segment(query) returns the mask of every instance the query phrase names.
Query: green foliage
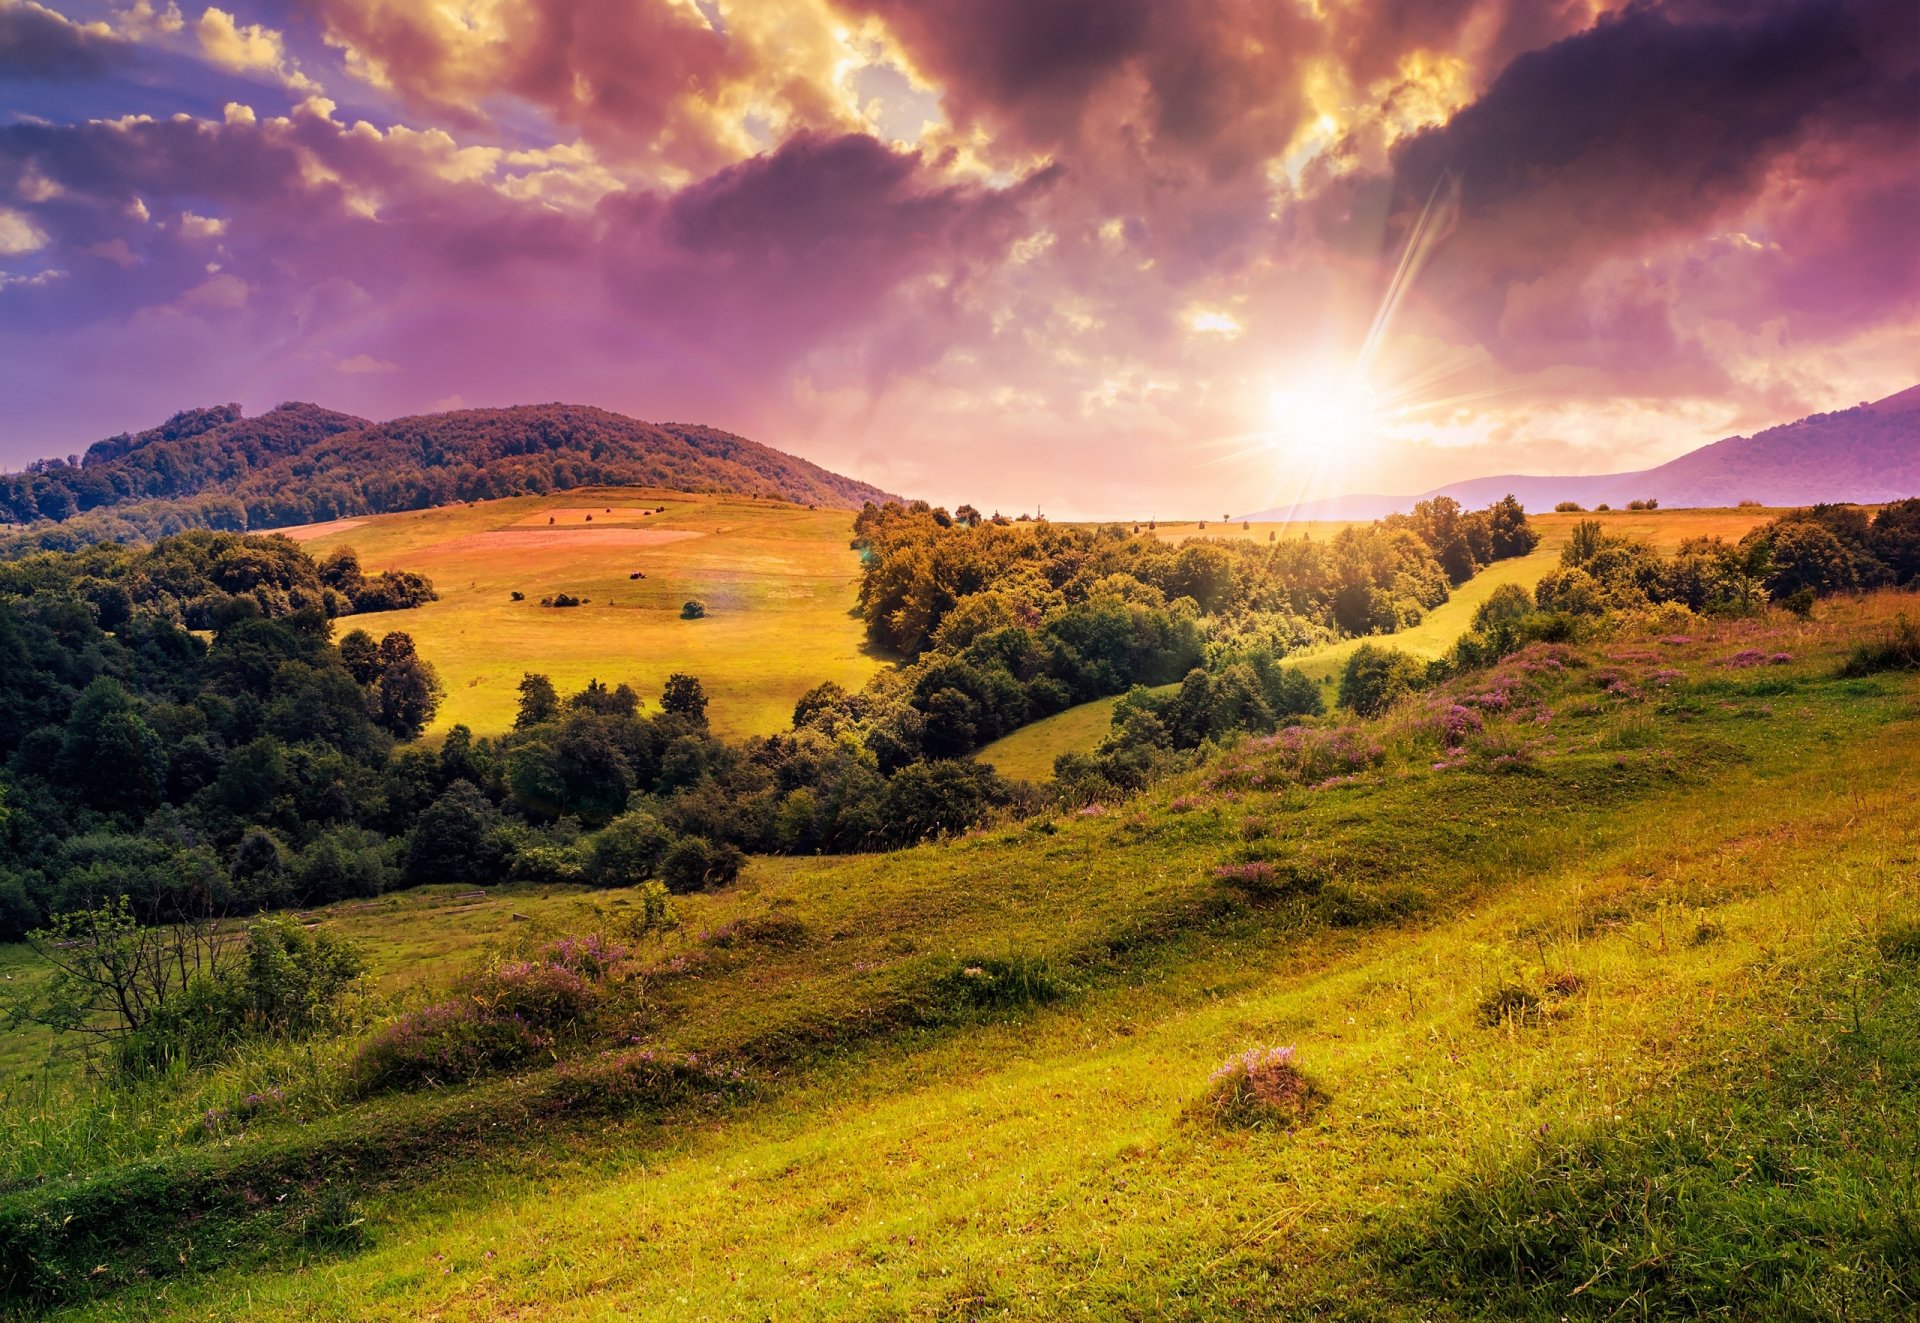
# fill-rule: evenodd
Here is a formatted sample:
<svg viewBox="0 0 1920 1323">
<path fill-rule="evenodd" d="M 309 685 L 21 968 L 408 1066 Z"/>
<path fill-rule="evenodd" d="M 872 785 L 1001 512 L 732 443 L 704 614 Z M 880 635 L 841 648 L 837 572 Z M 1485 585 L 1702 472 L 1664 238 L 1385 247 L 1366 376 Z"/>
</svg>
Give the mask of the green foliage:
<svg viewBox="0 0 1920 1323">
<path fill-rule="evenodd" d="M 662 861 L 673 841 L 672 834 L 654 814 L 644 809 L 633 809 L 614 819 L 592 837 L 586 873 L 596 885 L 611 887 L 637 886 L 660 875 Z"/>
<path fill-rule="evenodd" d="M 674 840 L 661 855 L 658 866 L 661 877 L 668 890 L 681 893 L 693 892 L 726 885 L 736 879 L 745 860 L 738 848 L 726 842 L 715 843 L 698 836 L 683 836 Z"/>
<path fill-rule="evenodd" d="M 1885 638 L 1855 645 L 1842 669 L 1842 675 L 1856 677 L 1889 671 L 1920 670 L 1920 625 L 1902 611 L 1895 618 Z"/>
<path fill-rule="evenodd" d="M 1342 672 L 1339 688 L 1339 704 L 1363 716 L 1377 715 L 1401 698 L 1424 687 L 1427 667 L 1417 659 L 1401 651 L 1365 643 L 1351 654 Z"/>
<path fill-rule="evenodd" d="M 409 883 L 446 882 L 485 884 L 499 880 L 506 857 L 498 832 L 501 824 L 498 810 L 476 786 L 467 781 L 456 781 L 418 817 L 407 839 L 404 873 Z"/>
</svg>

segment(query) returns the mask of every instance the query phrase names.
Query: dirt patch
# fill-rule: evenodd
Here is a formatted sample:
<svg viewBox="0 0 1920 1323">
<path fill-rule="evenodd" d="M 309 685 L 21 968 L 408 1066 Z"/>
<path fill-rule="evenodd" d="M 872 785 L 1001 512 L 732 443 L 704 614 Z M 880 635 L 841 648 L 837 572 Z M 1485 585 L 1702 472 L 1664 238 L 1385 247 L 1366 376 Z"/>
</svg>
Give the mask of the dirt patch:
<svg viewBox="0 0 1920 1323">
<path fill-rule="evenodd" d="M 333 520 L 265 531 L 285 536 L 297 542 L 303 542 L 320 538 L 333 533 L 345 531 L 362 525 L 367 521 L 362 518 L 341 518 Z"/>
<path fill-rule="evenodd" d="M 515 528 L 546 527 L 550 524 L 555 527 L 582 526 L 590 521 L 596 525 L 604 523 L 633 524 L 656 518 L 653 507 L 618 506 L 614 507 L 571 507 L 542 509 L 515 522 Z"/>
</svg>

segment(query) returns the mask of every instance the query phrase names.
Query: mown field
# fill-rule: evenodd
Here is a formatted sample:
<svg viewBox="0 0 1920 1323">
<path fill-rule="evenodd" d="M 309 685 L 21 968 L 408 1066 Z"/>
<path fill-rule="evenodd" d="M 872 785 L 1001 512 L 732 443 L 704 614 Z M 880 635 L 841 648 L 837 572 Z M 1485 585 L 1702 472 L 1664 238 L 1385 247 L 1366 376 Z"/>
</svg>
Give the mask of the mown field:
<svg viewBox="0 0 1920 1323">
<path fill-rule="evenodd" d="M 1502 584 L 1518 584 L 1529 589 L 1555 564 L 1574 523 L 1595 518 L 1611 533 L 1643 539 L 1667 555 L 1691 537 L 1716 536 L 1734 540 L 1781 512 L 1756 508 L 1729 510 L 1613 511 L 1594 514 L 1529 514 L 1529 520 L 1542 534 L 1541 543 L 1531 555 L 1493 564 L 1453 591 L 1450 600 L 1428 613 L 1418 626 L 1385 639 L 1373 639 L 1429 660 L 1444 655 L 1470 626 L 1475 612 Z M 1021 729 L 983 748 L 977 757 L 1003 774 L 1040 782 L 1051 779 L 1054 760 L 1060 753 L 1091 750 L 1107 734 L 1116 698 L 1087 703 Z M 1160 524 L 1153 536 L 1169 540 L 1211 536 L 1263 542 L 1270 531 L 1284 537 L 1330 538 L 1349 525 L 1335 521 L 1301 521 L 1290 524 L 1255 524 L 1244 530 L 1239 522 Z M 1331 701 L 1340 672 L 1355 649 L 1368 640 L 1350 639 L 1290 656 L 1287 661 L 1323 685 Z"/>
<path fill-rule="evenodd" d="M 1379 750 L 1345 776 L 1290 773 L 1284 743 L 1254 741 L 1127 804 L 872 859 L 756 860 L 735 888 L 682 900 L 683 929 L 647 955 L 647 1028 L 577 1069 L 609 1071 L 635 1053 L 698 1054 L 721 1084 L 632 1115 L 531 1077 L 357 1106 L 313 1094 L 300 1118 L 195 1139 L 192 1118 L 253 1079 L 242 1066 L 171 1103 L 181 1133 L 154 1143 L 174 1156 L 118 1173 L 84 1144 L 43 1161 L 17 1155 L 0 1222 L 16 1230 L 28 1205 L 75 1237 L 110 1207 L 119 1220 L 66 1253 L 75 1316 L 98 1318 L 1465 1318 L 1909 1318 L 1920 1305 L 1920 807 L 1920 676 L 1839 677 L 1846 652 L 1912 600 L 1886 596 L 1824 605 L 1811 625 L 1779 615 L 1547 653 L 1457 683 L 1456 697 L 1511 687 L 1464 749 L 1436 748 L 1430 696 L 1353 730 Z M 497 890 L 444 925 L 412 896 L 328 918 L 370 945 L 387 978 L 441 980 L 482 942 L 542 920 L 577 932 L 625 895 Z M 1286 1126 L 1225 1128 L 1199 1106 L 1225 1057 L 1257 1044 L 1292 1044 L 1325 1100 Z M 173 1225 L 124 1191 L 175 1192 L 190 1213 L 209 1180 L 248 1191 Z M 1287 884 L 1252 892 L 1214 874 L 1265 860 Z M 331 1191 L 347 1214 L 322 1225 L 286 1213 Z"/>
<path fill-rule="evenodd" d="M 626 489 L 586 489 L 539 497 L 520 497 L 285 530 L 317 554 L 352 546 L 369 572 L 392 567 L 422 572 L 432 578 L 441 600 L 407 612 L 370 614 L 350 622 L 373 632 L 404 629 L 439 672 L 447 689 L 433 731 L 464 723 L 480 735 L 511 727 L 523 672 L 545 672 L 564 695 L 597 678 L 608 684 L 630 683 L 650 702 L 673 671 L 695 674 L 708 692 L 714 729 L 731 736 L 786 729 L 797 697 L 825 679 L 856 689 L 886 661 L 867 652 L 861 623 L 853 614 L 860 565 L 850 547 L 852 514 L 744 497 Z M 575 608 L 540 607 L 541 598 L 564 592 L 589 601 Z M 705 603 L 706 619 L 681 620 L 682 605 L 691 599 Z"/>
</svg>

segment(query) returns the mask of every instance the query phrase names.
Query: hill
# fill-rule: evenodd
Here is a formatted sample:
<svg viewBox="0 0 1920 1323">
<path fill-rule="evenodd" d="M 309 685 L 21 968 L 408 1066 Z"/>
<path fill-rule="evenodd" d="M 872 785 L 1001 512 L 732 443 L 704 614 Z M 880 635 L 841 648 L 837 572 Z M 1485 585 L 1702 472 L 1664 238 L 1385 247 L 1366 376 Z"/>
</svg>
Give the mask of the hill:
<svg viewBox="0 0 1920 1323">
<path fill-rule="evenodd" d="M 1920 753 L 1913 674 L 1838 678 L 1849 645 L 1884 631 L 1903 597 L 1833 600 L 1811 624 L 1775 615 L 1524 652 L 1426 702 L 1350 728 L 1367 765 L 1326 780 L 1285 740 L 1244 741 L 1207 766 L 1109 809 L 1037 819 L 878 859 L 756 859 L 735 887 L 679 898 L 680 928 L 646 943 L 589 1036 L 491 1080 L 368 1095 L 341 1086 L 354 1042 L 262 1052 L 127 1103 L 92 1084 L 8 1103 L 0 1235 L 14 1304 L 68 1302 L 91 1318 L 1261 1317 L 1458 1318 L 1909 1317 L 1919 1294 L 1910 1167 L 1920 1107 L 1920 925 L 1909 874 L 1919 820 L 1905 770 Z M 462 962 L 533 928 L 580 934 L 641 909 L 641 894 L 521 890 L 394 897 L 311 916 L 370 945 L 382 984 L 432 997 Z M 1219 1081 L 1250 1048 L 1285 1045 L 1310 1083 L 1288 1106 L 1233 1111 Z M 1448 702 L 1477 703 L 1486 724 L 1444 750 L 1432 720 Z"/>
<path fill-rule="evenodd" d="M 1332 693 L 1340 671 L 1354 650 L 1365 642 L 1384 643 L 1427 661 L 1443 656 L 1471 626 L 1476 610 L 1503 584 L 1516 584 L 1531 592 L 1540 578 L 1558 565 L 1560 553 L 1577 522 L 1595 519 L 1610 533 L 1639 538 L 1667 554 L 1692 537 L 1722 537 L 1735 540 L 1780 512 L 1751 508 L 1729 510 L 1612 511 L 1598 515 L 1536 514 L 1528 517 L 1542 539 L 1531 553 L 1489 565 L 1455 588 L 1445 602 L 1428 611 L 1419 624 L 1382 637 L 1341 639 L 1289 653 L 1286 662 Z M 1022 728 L 984 747 L 976 757 L 1002 774 L 1042 782 L 1052 779 L 1055 760 L 1061 753 L 1090 751 L 1108 735 L 1117 698 L 1104 698 L 1076 706 Z M 1160 524 L 1155 536 L 1173 541 L 1193 537 L 1265 540 L 1270 532 L 1326 540 L 1348 524 L 1337 521 L 1298 521 L 1279 525 L 1254 523 L 1246 530 L 1235 524 L 1202 530 L 1191 524 Z"/>
<path fill-rule="evenodd" d="M 461 410 L 376 423 L 309 404 L 289 403 L 249 419 L 234 405 L 182 412 L 155 429 L 98 442 L 76 460 L 43 460 L 0 480 L 0 519 L 22 526 L 4 549 L 68 548 L 103 540 L 144 540 L 183 529 L 264 530 L 344 517 L 429 508 L 454 502 L 598 486 L 628 486 L 773 497 L 800 504 L 848 508 L 889 499 L 887 492 L 771 448 L 703 425 L 646 423 L 598 408 L 560 404 Z"/>
<path fill-rule="evenodd" d="M 317 557 L 351 546 L 370 570 L 392 566 L 427 574 L 439 599 L 402 614 L 347 617 L 339 628 L 404 629 L 447 684 L 433 731 L 464 723 L 479 735 L 498 734 L 512 727 L 522 674 L 545 673 L 567 694 L 595 679 L 653 695 L 676 670 L 698 675 L 708 691 L 714 728 L 727 735 L 767 734 L 789 728 L 796 698 L 825 679 L 857 691 L 885 662 L 865 647 L 855 608 L 860 559 L 849 547 L 851 522 L 846 512 L 729 495 L 583 487 L 564 496 L 527 496 L 285 529 Z M 573 609 L 545 608 L 540 600 L 563 592 L 586 601 Z M 680 619 L 688 599 L 705 603 L 705 619 Z"/>
<path fill-rule="evenodd" d="M 1542 510 L 1569 499 L 1589 507 L 1604 503 L 1622 507 L 1630 500 L 1652 498 L 1669 507 L 1727 507 L 1746 500 L 1783 508 L 1827 502 L 1880 503 L 1920 493 L 1920 385 L 1877 401 L 1829 413 L 1817 414 L 1745 437 L 1731 437 L 1700 448 L 1652 469 L 1623 473 L 1572 476 L 1502 475 L 1456 482 L 1414 496 L 1352 495 L 1249 514 L 1249 520 L 1370 519 L 1409 509 L 1418 501 L 1448 495 L 1471 508 L 1512 493 L 1531 510 Z"/>
</svg>

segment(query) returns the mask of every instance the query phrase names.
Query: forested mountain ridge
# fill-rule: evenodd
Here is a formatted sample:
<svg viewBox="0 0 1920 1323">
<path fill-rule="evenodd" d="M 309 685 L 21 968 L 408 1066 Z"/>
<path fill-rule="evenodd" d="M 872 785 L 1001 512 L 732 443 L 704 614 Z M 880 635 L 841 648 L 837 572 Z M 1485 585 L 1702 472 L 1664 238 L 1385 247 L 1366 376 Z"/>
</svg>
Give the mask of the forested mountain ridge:
<svg viewBox="0 0 1920 1323">
<path fill-rule="evenodd" d="M 101 540 L 144 541 L 186 529 L 261 530 L 341 517 L 430 507 L 451 502 L 601 485 L 634 485 L 771 495 L 795 502 L 853 507 L 890 498 L 887 492 L 738 436 L 699 425 L 646 423 L 598 408 L 556 404 L 451 411 L 375 423 L 310 404 L 288 403 L 250 419 L 235 404 L 181 412 L 154 430 L 99 441 L 77 460 L 38 461 L 22 473 L 0 477 L 0 519 L 23 526 L 0 550 L 69 549 Z"/>
</svg>

